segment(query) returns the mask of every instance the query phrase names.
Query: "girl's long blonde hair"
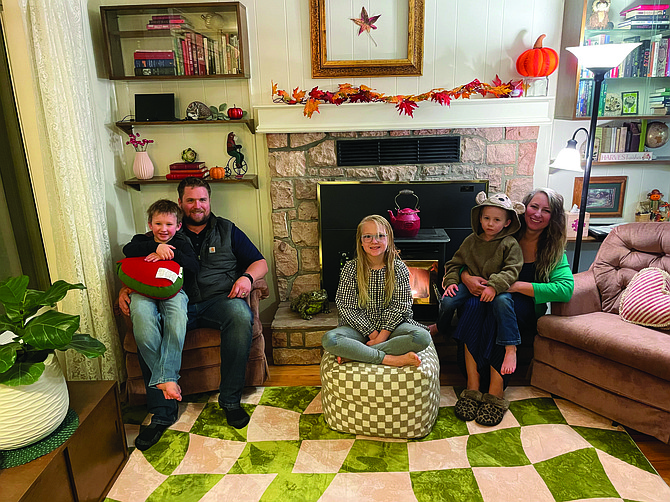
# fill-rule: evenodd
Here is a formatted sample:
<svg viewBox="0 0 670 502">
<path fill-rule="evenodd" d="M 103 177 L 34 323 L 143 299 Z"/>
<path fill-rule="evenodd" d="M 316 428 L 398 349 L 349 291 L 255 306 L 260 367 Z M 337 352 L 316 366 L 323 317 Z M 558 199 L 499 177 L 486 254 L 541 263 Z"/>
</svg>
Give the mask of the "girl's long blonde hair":
<svg viewBox="0 0 670 502">
<path fill-rule="evenodd" d="M 376 223 L 378 229 L 383 229 L 387 236 L 387 247 L 384 257 L 384 261 L 386 268 L 386 274 L 384 292 L 384 307 L 390 303 L 395 288 L 396 278 L 395 274 L 394 261 L 398 253 L 394 243 L 392 228 L 389 223 L 384 217 L 377 215 L 369 215 L 362 219 L 357 228 L 356 237 L 357 287 L 358 285 L 358 298 L 359 308 L 366 309 L 370 301 L 369 292 L 370 265 L 368 256 L 362 246 L 362 228 L 365 223 L 372 222 Z"/>
<path fill-rule="evenodd" d="M 551 188 L 536 188 L 524 197 L 523 202 L 526 207 L 537 193 L 542 193 L 547 196 L 551 212 L 549 225 L 543 230 L 538 241 L 535 262 L 536 274 L 535 278 L 537 282 L 548 282 L 550 273 L 561 260 L 564 252 L 567 240 L 566 220 L 564 210 L 564 200 L 562 196 Z M 517 235 L 517 239 L 521 239 L 526 231 L 526 226 L 525 217 L 521 217 L 521 228 Z"/>
</svg>

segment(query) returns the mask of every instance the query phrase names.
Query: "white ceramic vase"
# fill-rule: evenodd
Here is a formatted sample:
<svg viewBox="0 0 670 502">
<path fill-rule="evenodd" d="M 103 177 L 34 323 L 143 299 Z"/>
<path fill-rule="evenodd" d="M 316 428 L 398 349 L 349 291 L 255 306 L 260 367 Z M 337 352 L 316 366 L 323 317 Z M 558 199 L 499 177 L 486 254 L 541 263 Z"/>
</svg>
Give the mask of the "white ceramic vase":
<svg viewBox="0 0 670 502">
<path fill-rule="evenodd" d="M 153 177 L 154 173 L 154 165 L 149 157 L 148 152 L 144 151 L 137 151 L 134 159 L 133 166 L 133 172 L 137 179 L 149 179 Z"/>
<path fill-rule="evenodd" d="M 64 420 L 69 407 L 69 395 L 64 376 L 55 354 L 50 354 L 45 361 L 45 370 L 37 382 L 31 385 L 15 386 L 0 385 L 0 450 L 7 450 L 19 448 L 32 444 L 44 438 L 56 429 Z"/>
</svg>

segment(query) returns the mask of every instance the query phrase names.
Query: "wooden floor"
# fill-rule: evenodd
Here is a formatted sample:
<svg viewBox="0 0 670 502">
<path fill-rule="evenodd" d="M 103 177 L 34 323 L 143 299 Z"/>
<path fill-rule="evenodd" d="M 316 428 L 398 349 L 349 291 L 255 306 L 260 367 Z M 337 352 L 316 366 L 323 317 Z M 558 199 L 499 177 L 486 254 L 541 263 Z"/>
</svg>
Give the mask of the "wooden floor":
<svg viewBox="0 0 670 502">
<path fill-rule="evenodd" d="M 292 386 L 297 385 L 320 386 L 319 365 L 308 365 L 304 366 L 292 365 L 285 366 L 270 366 L 270 378 L 266 381 L 265 386 Z M 670 485 L 670 445 L 663 443 L 652 437 L 627 429 L 629 433 L 640 449 L 658 472 L 662 476 L 666 483 Z M 453 372 L 444 372 L 445 368 L 442 368 L 441 379 L 441 385 L 451 385 L 462 386 L 466 383 L 464 378 L 456 368 Z M 511 385 L 529 385 L 529 381 L 521 376 L 512 380 Z M 526 372 L 516 372 L 522 374 Z"/>
</svg>

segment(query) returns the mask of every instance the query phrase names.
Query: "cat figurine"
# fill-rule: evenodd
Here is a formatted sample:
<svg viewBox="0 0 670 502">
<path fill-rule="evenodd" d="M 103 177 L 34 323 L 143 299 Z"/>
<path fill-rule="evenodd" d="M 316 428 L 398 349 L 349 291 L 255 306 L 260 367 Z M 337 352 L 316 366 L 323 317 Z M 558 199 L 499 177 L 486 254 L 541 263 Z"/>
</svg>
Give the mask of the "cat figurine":
<svg viewBox="0 0 670 502">
<path fill-rule="evenodd" d="M 205 120 L 211 117 L 212 113 L 209 107 L 205 104 L 201 102 L 197 101 L 193 101 L 187 106 L 186 111 L 186 115 L 187 119 L 194 120 Z"/>
</svg>

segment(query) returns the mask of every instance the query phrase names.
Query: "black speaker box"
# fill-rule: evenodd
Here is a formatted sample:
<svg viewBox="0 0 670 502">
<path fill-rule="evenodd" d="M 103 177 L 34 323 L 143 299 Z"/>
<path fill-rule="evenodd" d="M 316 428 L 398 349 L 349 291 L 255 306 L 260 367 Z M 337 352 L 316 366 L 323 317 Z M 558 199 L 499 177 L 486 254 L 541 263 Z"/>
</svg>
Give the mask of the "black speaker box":
<svg viewBox="0 0 670 502">
<path fill-rule="evenodd" d="M 135 94 L 135 121 L 140 122 L 175 121 L 175 98 L 173 93 L 163 93 L 161 94 Z"/>
</svg>

